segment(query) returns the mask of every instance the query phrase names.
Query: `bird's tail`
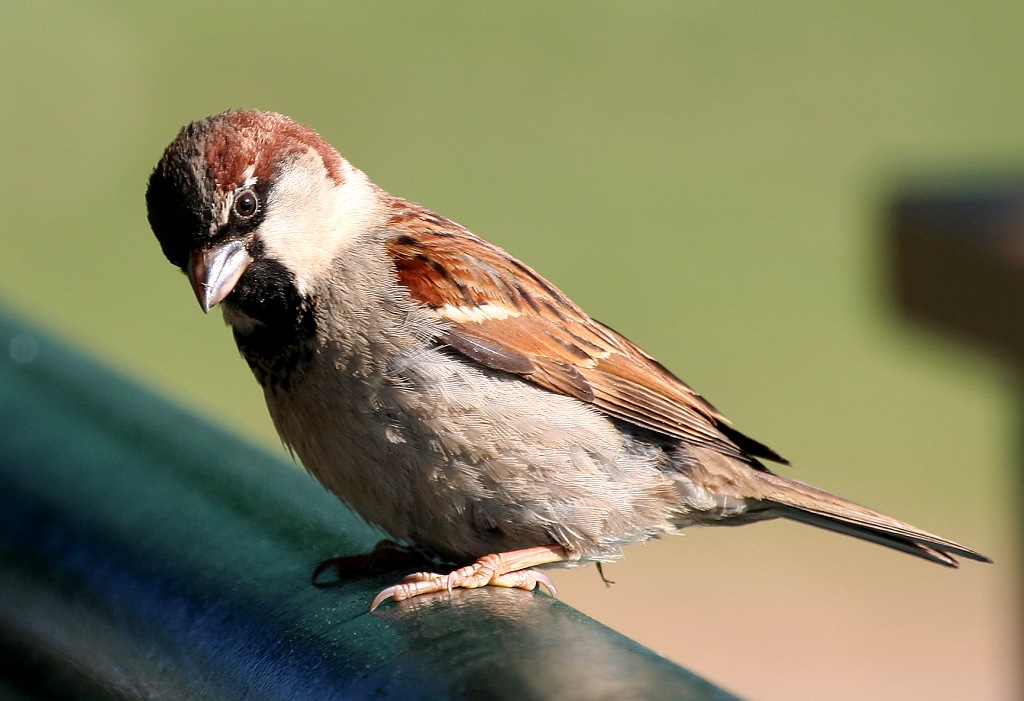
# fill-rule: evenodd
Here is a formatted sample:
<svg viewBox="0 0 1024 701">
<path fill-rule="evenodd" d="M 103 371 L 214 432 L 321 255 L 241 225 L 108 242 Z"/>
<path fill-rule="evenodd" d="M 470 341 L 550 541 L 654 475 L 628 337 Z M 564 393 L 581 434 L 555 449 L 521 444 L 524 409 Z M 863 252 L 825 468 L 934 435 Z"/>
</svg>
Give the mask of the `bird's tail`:
<svg viewBox="0 0 1024 701">
<path fill-rule="evenodd" d="M 950 567 L 958 567 L 955 555 L 983 562 L 992 562 L 989 558 L 958 543 L 935 535 L 904 522 L 798 481 L 770 473 L 759 473 L 757 477 L 763 489 L 760 498 L 772 504 L 769 510 L 775 515 L 876 543 Z"/>
</svg>

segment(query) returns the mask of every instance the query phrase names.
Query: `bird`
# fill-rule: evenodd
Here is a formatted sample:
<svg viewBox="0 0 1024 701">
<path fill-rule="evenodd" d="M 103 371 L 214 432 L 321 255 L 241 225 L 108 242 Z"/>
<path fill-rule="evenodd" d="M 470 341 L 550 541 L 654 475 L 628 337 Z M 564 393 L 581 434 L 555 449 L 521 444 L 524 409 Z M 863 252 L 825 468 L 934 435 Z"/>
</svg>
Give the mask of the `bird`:
<svg viewBox="0 0 1024 701">
<path fill-rule="evenodd" d="M 270 415 L 283 443 L 322 486 L 397 542 L 457 566 L 451 572 L 416 571 L 379 593 L 370 605 L 459 588 L 489 586 L 556 590 L 543 567 L 609 563 L 621 557 L 623 547 L 696 525 L 737 525 L 783 517 L 875 543 L 953 568 L 959 557 L 990 563 L 989 558 L 965 546 L 773 471 L 766 463 L 789 464 L 779 453 L 736 429 L 716 407 L 633 342 L 590 316 L 531 267 L 452 220 L 376 186 L 314 130 L 278 113 L 236 108 L 186 125 L 166 149 L 148 180 L 146 200 L 149 223 L 166 259 L 186 275 L 204 313 L 219 305 L 245 361 L 262 388 Z"/>
</svg>

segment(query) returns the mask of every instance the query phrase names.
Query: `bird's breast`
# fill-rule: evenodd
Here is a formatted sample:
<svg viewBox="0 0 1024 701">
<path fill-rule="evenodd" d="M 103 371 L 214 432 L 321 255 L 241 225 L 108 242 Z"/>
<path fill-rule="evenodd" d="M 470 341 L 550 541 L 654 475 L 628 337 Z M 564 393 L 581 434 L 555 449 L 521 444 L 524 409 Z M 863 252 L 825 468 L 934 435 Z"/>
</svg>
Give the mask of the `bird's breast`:
<svg viewBox="0 0 1024 701">
<path fill-rule="evenodd" d="M 488 370 L 442 347 L 425 346 L 388 355 L 388 361 L 367 371 L 367 359 L 342 348 L 321 349 L 287 391 L 265 392 L 277 430 L 307 468 L 328 489 L 366 518 L 395 536 L 452 555 L 475 557 L 498 550 L 560 543 L 579 553 L 604 555 L 617 552 L 618 545 L 670 529 L 672 504 L 679 497 L 663 469 L 667 455 L 659 445 L 625 438 L 613 420 L 573 398 L 552 393 L 506 373 Z"/>
</svg>

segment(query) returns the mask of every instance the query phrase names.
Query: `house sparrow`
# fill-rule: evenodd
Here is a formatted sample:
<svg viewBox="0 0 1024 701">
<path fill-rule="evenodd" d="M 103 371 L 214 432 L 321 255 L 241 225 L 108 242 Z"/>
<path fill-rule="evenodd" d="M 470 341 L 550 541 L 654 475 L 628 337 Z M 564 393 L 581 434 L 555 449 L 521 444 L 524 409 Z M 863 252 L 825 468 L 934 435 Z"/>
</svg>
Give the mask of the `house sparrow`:
<svg viewBox="0 0 1024 701">
<path fill-rule="evenodd" d="M 396 539 L 463 566 L 449 574 L 418 572 L 379 593 L 372 605 L 461 586 L 554 587 L 536 566 L 608 562 L 620 557 L 622 546 L 693 525 L 734 525 L 784 517 L 871 541 L 955 568 L 955 555 L 988 562 L 986 557 L 964 546 L 768 470 L 764 462 L 787 463 L 776 451 L 736 430 L 715 407 L 632 342 L 592 318 L 531 268 L 447 218 L 381 190 L 311 129 L 275 113 L 236 109 L 186 126 L 166 150 L 148 182 L 148 219 L 167 259 L 187 275 L 204 312 L 219 304 L 239 348 L 264 391 L 270 414 L 283 441 L 327 490 Z"/>
</svg>

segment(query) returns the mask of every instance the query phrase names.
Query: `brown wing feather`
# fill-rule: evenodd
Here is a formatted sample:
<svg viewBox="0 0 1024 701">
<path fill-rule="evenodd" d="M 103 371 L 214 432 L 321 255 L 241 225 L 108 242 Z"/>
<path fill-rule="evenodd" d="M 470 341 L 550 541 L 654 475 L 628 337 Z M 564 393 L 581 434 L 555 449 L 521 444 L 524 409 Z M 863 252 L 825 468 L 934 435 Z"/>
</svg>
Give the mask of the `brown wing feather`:
<svg viewBox="0 0 1024 701">
<path fill-rule="evenodd" d="M 518 374 L 547 389 L 579 398 L 615 417 L 663 434 L 702 445 L 745 460 L 756 457 L 785 462 L 776 452 L 730 427 L 726 418 L 704 398 L 625 337 L 589 317 L 566 296 L 531 269 L 459 225 L 414 204 L 398 200 L 389 224 L 392 231 L 401 232 L 388 243 L 388 251 L 394 261 L 398 280 L 417 299 L 451 325 L 443 341 L 457 351 L 486 366 Z"/>
</svg>

